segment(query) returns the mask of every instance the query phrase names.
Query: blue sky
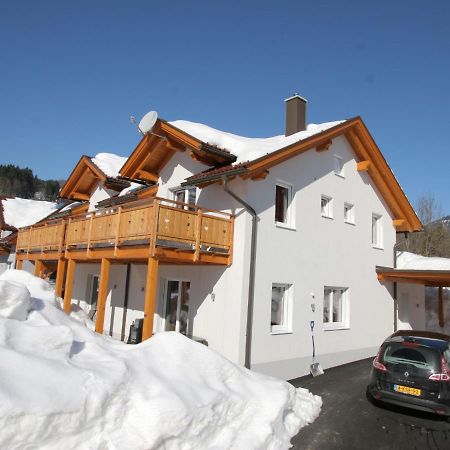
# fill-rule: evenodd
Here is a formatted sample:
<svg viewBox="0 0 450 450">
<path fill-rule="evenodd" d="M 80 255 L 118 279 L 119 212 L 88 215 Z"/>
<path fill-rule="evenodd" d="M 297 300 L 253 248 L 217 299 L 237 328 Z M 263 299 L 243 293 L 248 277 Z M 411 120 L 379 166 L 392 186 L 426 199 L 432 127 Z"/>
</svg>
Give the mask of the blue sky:
<svg viewBox="0 0 450 450">
<path fill-rule="evenodd" d="M 445 214 L 450 214 L 450 140 L 446 133 L 450 124 L 450 2 L 446 1 L 297 1 L 127 1 L 0 1 L 0 162 L 30 167 L 40 178 L 66 178 L 82 153 L 92 155 L 104 151 L 128 156 L 140 139 L 128 119 L 132 114 L 139 118 L 147 111 L 155 109 L 166 120 L 183 119 L 205 123 L 223 130 L 249 136 L 270 136 L 284 133 L 284 99 L 296 91 L 308 99 L 308 122 L 322 122 L 362 116 L 411 201 L 415 203 L 420 195 L 430 193 L 438 199 Z"/>
</svg>

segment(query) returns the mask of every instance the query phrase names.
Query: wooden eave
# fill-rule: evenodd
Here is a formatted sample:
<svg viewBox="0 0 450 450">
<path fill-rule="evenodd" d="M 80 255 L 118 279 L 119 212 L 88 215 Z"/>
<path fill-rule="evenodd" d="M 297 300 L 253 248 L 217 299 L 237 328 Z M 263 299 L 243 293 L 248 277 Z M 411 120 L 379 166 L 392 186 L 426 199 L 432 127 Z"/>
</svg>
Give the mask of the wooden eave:
<svg viewBox="0 0 450 450">
<path fill-rule="evenodd" d="M 236 159 L 235 155 L 230 154 L 223 150 L 215 148 L 207 144 L 170 124 L 163 120 L 159 119 L 156 124 L 151 134 L 146 134 L 141 140 L 121 169 L 120 172 L 121 176 L 132 179 L 148 181 L 156 183 L 158 180 L 160 172 L 164 167 L 177 152 L 185 152 L 187 149 L 191 158 L 208 166 L 216 166 L 230 163 Z"/>
<path fill-rule="evenodd" d="M 60 193 L 60 197 L 84 201 L 89 200 L 92 190 L 99 181 L 105 181 L 108 177 L 92 162 L 90 157 L 83 155 L 69 176 L 67 180 L 61 189 Z"/>
<path fill-rule="evenodd" d="M 376 267 L 377 276 L 379 281 L 415 284 L 426 286 L 443 287 L 450 287 L 450 271 L 440 270 L 423 270 L 397 269 L 382 267 Z"/>
</svg>

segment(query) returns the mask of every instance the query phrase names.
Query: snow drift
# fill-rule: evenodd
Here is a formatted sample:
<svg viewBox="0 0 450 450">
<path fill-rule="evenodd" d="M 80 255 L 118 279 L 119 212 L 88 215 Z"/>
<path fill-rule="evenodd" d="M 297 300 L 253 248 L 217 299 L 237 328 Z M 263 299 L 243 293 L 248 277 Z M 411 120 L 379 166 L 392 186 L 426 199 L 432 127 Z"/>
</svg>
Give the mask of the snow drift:
<svg viewBox="0 0 450 450">
<path fill-rule="evenodd" d="M 319 415 L 322 400 L 303 389 L 295 389 L 287 383 L 249 371 L 232 363 L 213 351 L 176 333 L 160 333 L 150 340 L 135 346 L 129 346 L 93 332 L 85 326 L 82 320 L 65 315 L 46 282 L 22 271 L 9 270 L 0 276 L 2 305 L 0 322 L 0 448 L 17 449 L 28 448 L 179 449 L 281 449 L 289 447 L 290 438 Z M 14 302 L 21 305 L 20 315 L 9 309 Z"/>
</svg>

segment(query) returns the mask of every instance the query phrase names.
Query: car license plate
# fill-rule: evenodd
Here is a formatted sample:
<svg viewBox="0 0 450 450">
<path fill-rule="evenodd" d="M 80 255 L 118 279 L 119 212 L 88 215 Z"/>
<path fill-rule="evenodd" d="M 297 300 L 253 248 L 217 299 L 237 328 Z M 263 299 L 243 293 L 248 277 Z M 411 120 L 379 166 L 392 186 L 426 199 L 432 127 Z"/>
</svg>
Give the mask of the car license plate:
<svg viewBox="0 0 450 450">
<path fill-rule="evenodd" d="M 421 394 L 421 389 L 418 389 L 400 385 L 394 385 L 394 390 L 397 392 L 403 393 L 416 396 L 420 396 Z"/>
</svg>

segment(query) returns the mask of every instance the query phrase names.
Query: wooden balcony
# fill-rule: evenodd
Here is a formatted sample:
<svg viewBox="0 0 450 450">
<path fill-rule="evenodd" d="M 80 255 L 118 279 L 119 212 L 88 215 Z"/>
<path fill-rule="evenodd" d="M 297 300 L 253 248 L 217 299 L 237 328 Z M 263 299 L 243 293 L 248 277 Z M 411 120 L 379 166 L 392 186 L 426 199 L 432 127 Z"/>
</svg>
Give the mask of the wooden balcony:
<svg viewBox="0 0 450 450">
<path fill-rule="evenodd" d="M 150 257 L 155 257 L 164 262 L 191 264 L 231 264 L 234 220 L 234 215 L 160 198 L 156 198 L 150 205 L 112 207 L 101 211 L 81 216 L 51 221 L 19 230 L 16 248 L 18 259 L 45 260 L 53 260 L 63 258 L 81 261 L 99 261 L 103 258 L 133 262 L 145 261 Z"/>
</svg>

